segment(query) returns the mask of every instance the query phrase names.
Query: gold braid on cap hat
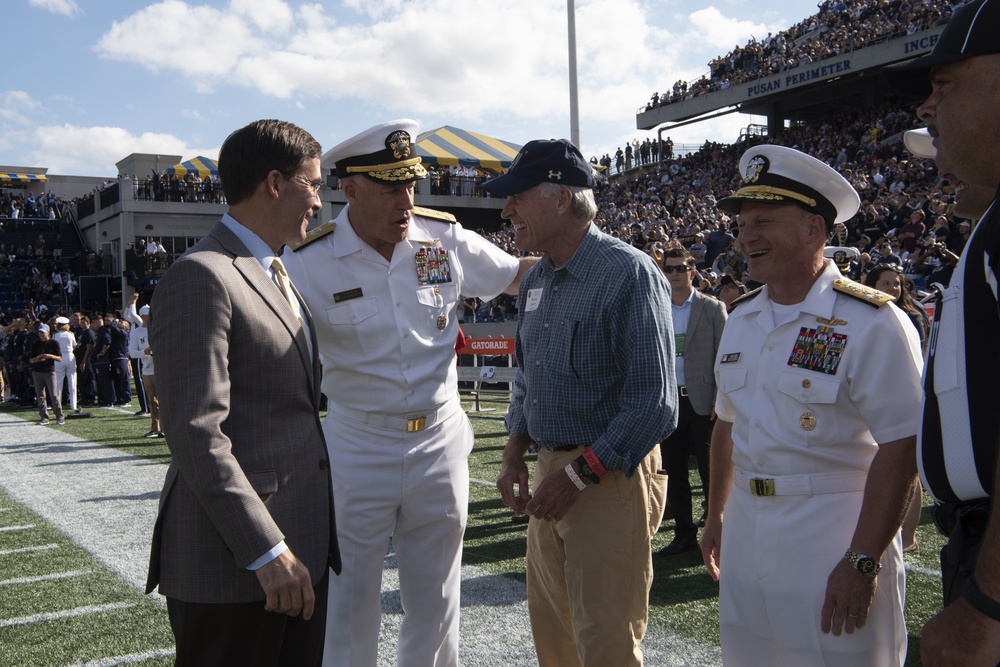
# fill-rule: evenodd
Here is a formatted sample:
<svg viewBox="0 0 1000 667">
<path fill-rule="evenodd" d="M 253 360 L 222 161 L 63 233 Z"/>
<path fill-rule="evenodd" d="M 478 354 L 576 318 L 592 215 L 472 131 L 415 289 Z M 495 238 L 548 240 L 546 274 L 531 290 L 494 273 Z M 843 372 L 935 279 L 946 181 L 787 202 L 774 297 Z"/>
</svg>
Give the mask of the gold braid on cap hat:
<svg viewBox="0 0 1000 667">
<path fill-rule="evenodd" d="M 421 163 L 421 159 L 419 156 L 406 160 L 392 163 L 366 166 L 350 166 L 345 168 L 348 174 L 355 173 L 362 173 L 385 172 L 417 165 Z"/>
<path fill-rule="evenodd" d="M 751 199 L 770 200 L 792 199 L 802 203 L 811 208 L 816 209 L 818 202 L 814 199 L 806 196 L 800 193 L 786 189 L 763 185 L 757 186 L 748 186 L 740 188 L 732 197 L 746 197 Z"/>
</svg>

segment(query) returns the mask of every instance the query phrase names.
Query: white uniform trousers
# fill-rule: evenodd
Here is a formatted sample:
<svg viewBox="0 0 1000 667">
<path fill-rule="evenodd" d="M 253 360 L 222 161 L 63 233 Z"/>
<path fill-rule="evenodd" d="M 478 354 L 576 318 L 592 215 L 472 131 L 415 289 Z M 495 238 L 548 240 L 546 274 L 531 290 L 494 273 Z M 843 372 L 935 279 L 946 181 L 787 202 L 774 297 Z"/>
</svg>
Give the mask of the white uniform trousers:
<svg viewBox="0 0 1000 667">
<path fill-rule="evenodd" d="M 56 375 L 56 389 L 58 396 L 52 398 L 55 400 L 61 400 L 63 388 L 63 380 L 66 379 L 66 391 L 69 399 L 70 407 L 74 412 L 77 408 L 77 369 L 76 362 L 73 356 L 70 354 L 68 359 L 64 359 L 55 362 L 54 367 Z"/>
<path fill-rule="evenodd" d="M 399 635 L 397 665 L 404 667 L 457 667 L 458 649 L 462 545 L 468 510 L 469 480 L 468 459 L 473 443 L 472 428 L 456 397 L 440 409 L 435 422 L 422 431 L 412 432 L 362 422 L 339 413 L 332 402 L 323 428 L 329 451 L 343 573 L 331 578 L 323 667 L 372 667 L 376 666 L 381 607 L 381 583 L 383 566 L 390 536 L 397 559 L 401 601 L 404 613 Z"/>
<path fill-rule="evenodd" d="M 755 496 L 734 484 L 725 505 L 722 543 L 720 589 L 720 623 L 723 663 L 726 667 L 765 665 L 791 667 L 894 667 L 903 665 L 907 644 L 903 610 L 905 580 L 899 532 L 883 556 L 875 597 L 865 626 L 851 634 L 832 635 L 821 632 L 821 612 L 829 576 L 848 548 L 857 523 L 863 495 L 861 491 L 805 495 Z"/>
</svg>

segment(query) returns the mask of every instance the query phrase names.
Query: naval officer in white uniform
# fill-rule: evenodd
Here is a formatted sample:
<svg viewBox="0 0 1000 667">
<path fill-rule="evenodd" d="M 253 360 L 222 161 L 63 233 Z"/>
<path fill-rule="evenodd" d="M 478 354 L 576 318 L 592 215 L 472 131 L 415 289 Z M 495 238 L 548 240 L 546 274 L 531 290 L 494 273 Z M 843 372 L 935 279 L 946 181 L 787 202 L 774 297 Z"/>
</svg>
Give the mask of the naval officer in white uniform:
<svg viewBox="0 0 1000 667">
<path fill-rule="evenodd" d="M 457 307 L 460 293 L 489 300 L 508 288 L 515 294 L 520 278 L 519 261 L 462 226 L 449 214 L 413 207 L 414 182 L 427 176 L 413 145 L 418 129 L 415 121 L 403 120 L 380 124 L 334 147 L 325 157 L 333 158 L 348 204 L 334 222 L 320 227 L 293 253 L 284 253 L 287 270 L 314 316 L 323 368 L 322 389 L 330 401 L 324 426 L 337 505 L 338 532 L 344 566 L 341 576 L 331 578 L 325 667 L 374 667 L 380 623 L 382 569 L 390 538 L 397 558 L 404 618 L 400 630 L 397 665 L 444 667 L 458 665 L 459 597 L 462 542 L 467 516 L 469 475 L 466 461 L 473 445 L 473 431 L 458 399 L 455 347 L 458 332 Z"/>
<path fill-rule="evenodd" d="M 710 574 L 720 581 L 720 623 L 724 665 L 883 667 L 902 665 L 906 654 L 906 631 L 903 616 L 904 576 L 899 529 L 916 476 L 915 441 L 921 394 L 921 352 L 916 332 L 889 296 L 843 278 L 833 262 L 823 258 L 823 248 L 834 224 L 852 217 L 860 200 L 848 182 L 826 164 L 792 149 L 770 144 L 750 148 L 740 160 L 741 189 L 718 202 L 721 209 L 738 215 L 739 239 L 751 276 L 766 286 L 735 301 L 723 334 L 716 363 L 718 421 L 712 436 L 709 509 L 701 546 Z"/>
</svg>

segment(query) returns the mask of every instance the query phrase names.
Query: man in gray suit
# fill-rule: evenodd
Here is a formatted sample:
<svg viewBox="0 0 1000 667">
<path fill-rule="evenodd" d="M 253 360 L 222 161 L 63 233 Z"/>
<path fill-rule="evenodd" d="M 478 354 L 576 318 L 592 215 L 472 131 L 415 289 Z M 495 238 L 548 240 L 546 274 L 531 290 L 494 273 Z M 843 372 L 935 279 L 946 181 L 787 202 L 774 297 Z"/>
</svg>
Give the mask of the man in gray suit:
<svg viewBox="0 0 1000 667">
<path fill-rule="evenodd" d="M 340 573 L 327 452 L 318 415 L 320 398 L 317 347 L 310 313 L 288 280 L 278 257 L 283 245 L 303 241 L 309 220 L 320 210 L 321 147 L 308 133 L 284 121 L 257 121 L 231 134 L 220 150 L 219 169 L 230 209 L 219 224 L 165 273 L 154 294 L 151 345 L 156 352 L 162 420 L 171 454 L 154 533 L 147 592 L 157 586 L 166 599 L 177 646 L 176 665 L 288 667 L 320 664 L 324 640 L 328 566 Z"/>
<path fill-rule="evenodd" d="M 693 289 L 693 279 L 696 272 L 696 260 L 684 247 L 666 249 L 659 261 L 672 290 L 672 310 L 675 344 L 675 369 L 678 386 L 679 408 L 677 428 L 661 445 L 663 464 L 668 476 L 667 498 L 675 519 L 675 535 L 671 543 L 659 550 L 658 555 L 669 556 L 697 548 L 697 526 L 692 519 L 692 491 L 688 476 L 689 457 L 693 454 L 697 462 L 704 498 L 708 497 L 709 471 L 709 445 L 713 422 L 716 391 L 714 365 L 726 319 L 726 310 L 722 302 Z"/>
</svg>

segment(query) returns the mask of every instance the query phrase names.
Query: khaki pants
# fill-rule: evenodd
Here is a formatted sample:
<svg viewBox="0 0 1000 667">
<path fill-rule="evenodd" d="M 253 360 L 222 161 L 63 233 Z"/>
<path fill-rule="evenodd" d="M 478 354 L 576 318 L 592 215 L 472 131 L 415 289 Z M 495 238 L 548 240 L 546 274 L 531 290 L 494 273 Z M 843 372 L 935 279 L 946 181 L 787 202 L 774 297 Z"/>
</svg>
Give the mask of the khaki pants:
<svg viewBox="0 0 1000 667">
<path fill-rule="evenodd" d="M 563 519 L 554 523 L 532 517 L 528 527 L 526 567 L 529 614 L 540 667 L 624 667 L 643 664 L 640 644 L 647 627 L 648 596 L 652 581 L 651 539 L 662 521 L 666 492 L 666 476 L 656 473 L 661 467 L 659 447 L 653 448 L 630 479 L 621 471 L 608 471 L 598 485 L 589 485 Z M 563 467 L 582 453 L 582 448 L 556 452 L 540 450 L 536 466 L 534 488 L 549 474 L 564 474 Z"/>
</svg>

